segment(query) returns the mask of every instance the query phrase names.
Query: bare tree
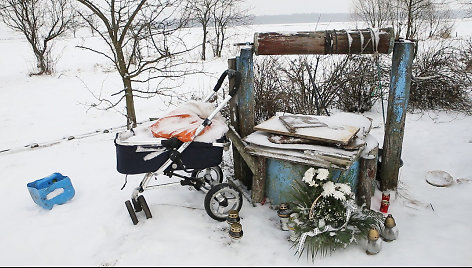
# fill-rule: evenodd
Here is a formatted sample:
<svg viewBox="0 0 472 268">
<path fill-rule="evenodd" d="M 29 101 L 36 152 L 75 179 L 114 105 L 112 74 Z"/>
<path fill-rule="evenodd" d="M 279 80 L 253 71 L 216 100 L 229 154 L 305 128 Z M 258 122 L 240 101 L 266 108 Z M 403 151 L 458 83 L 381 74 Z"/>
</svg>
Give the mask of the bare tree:
<svg viewBox="0 0 472 268">
<path fill-rule="evenodd" d="M 208 26 L 209 28 L 211 17 L 212 19 L 211 13 L 218 0 L 190 0 L 189 5 L 192 15 L 192 19 L 202 26 L 202 46 L 201 59 L 206 61 L 206 48 L 208 33 Z"/>
<path fill-rule="evenodd" d="M 224 44 L 228 37 L 227 34 L 227 29 L 232 26 L 248 23 L 253 19 L 249 14 L 249 11 L 243 8 L 242 7 L 246 0 L 217 0 L 217 2 L 214 6 L 212 12 L 214 26 L 215 36 L 215 40 L 213 46 L 214 56 L 221 57 Z"/>
<path fill-rule="evenodd" d="M 422 22 L 425 17 L 425 12 L 432 9 L 433 4 L 431 0 L 403 0 L 402 4 L 404 5 L 407 11 L 406 34 L 405 39 L 413 39 L 417 36 L 418 30 Z"/>
<path fill-rule="evenodd" d="M 5 24 L 10 28 L 21 33 L 25 36 L 31 47 L 36 58 L 38 71 L 35 75 L 48 74 L 52 74 L 54 62 L 53 62 L 51 50 L 53 46 L 53 40 L 62 35 L 68 30 L 75 18 L 73 9 L 67 0 L 3 0 L 0 4 L 0 16 Z"/>
<path fill-rule="evenodd" d="M 391 4 L 391 0 L 354 0 L 354 15 L 368 23 L 369 26 L 375 28 L 379 28 L 387 26 L 388 23 L 390 23 L 392 15 Z"/>
<path fill-rule="evenodd" d="M 163 88 L 144 89 L 132 88 L 135 82 L 147 84 L 152 80 L 158 79 L 161 84 L 164 79 L 178 77 L 183 73 L 176 69 L 181 63 L 176 60 L 177 56 L 188 51 L 180 37 L 176 33 L 186 24 L 188 16 L 183 14 L 186 9 L 184 0 L 115 0 L 107 1 L 77 0 L 90 10 L 92 14 L 80 13 L 82 17 L 89 25 L 107 44 L 108 51 L 100 51 L 96 49 L 82 46 L 82 48 L 95 52 L 109 59 L 114 65 L 121 77 L 123 85 L 123 89 L 112 95 L 122 95 L 118 100 L 110 104 L 109 108 L 114 107 L 124 99 L 126 102 L 127 128 L 136 127 L 137 123 L 133 96 L 146 98 L 158 94 L 162 94 Z M 102 25 L 94 24 L 92 17 L 98 18 Z"/>
<path fill-rule="evenodd" d="M 449 10 L 448 0 L 442 0 L 433 4 L 429 9 L 425 10 L 425 22 L 426 32 L 428 33 L 427 38 L 431 38 L 436 36 L 444 38 L 448 38 L 450 35 L 454 26 L 454 24 L 450 19 L 452 16 L 450 9 Z"/>
<path fill-rule="evenodd" d="M 459 2 L 464 9 L 465 9 L 466 13 L 467 16 L 470 17 L 472 16 L 472 1 L 468 0 L 461 0 L 463 1 L 459 1 Z"/>
<path fill-rule="evenodd" d="M 354 14 L 365 21 L 371 28 L 384 27 L 389 23 L 394 29 L 396 38 L 402 37 L 408 39 L 419 39 L 422 33 L 426 33 L 426 38 L 439 35 L 446 36 L 448 32 L 452 31 L 453 24 L 447 21 L 450 16 L 446 0 L 359 0 L 355 0 L 354 4 L 355 10 Z"/>
</svg>

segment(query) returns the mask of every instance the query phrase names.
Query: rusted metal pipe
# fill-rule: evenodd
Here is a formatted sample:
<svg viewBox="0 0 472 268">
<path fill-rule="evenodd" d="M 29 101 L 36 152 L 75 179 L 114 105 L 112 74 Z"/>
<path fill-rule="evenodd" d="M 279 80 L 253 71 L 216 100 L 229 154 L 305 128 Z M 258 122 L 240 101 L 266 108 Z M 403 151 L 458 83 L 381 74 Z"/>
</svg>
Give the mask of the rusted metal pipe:
<svg viewBox="0 0 472 268">
<path fill-rule="evenodd" d="M 390 28 L 373 29 L 337 30 L 317 31 L 311 32 L 307 31 L 293 32 L 275 32 L 255 33 L 254 38 L 254 50 L 256 55 L 279 55 L 302 54 L 318 54 L 322 55 L 329 54 L 371 54 L 376 53 L 389 54 L 393 51 L 394 37 L 393 28 L 389 27 Z"/>
</svg>

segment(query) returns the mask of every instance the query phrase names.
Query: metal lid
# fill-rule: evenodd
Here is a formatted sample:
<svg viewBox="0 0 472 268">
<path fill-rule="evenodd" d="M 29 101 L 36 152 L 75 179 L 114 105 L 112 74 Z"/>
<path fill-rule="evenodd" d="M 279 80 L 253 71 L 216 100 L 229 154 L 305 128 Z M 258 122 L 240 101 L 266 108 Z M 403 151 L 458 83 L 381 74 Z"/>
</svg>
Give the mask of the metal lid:
<svg viewBox="0 0 472 268">
<path fill-rule="evenodd" d="M 228 218 L 232 218 L 232 219 L 240 217 L 239 216 L 239 212 L 236 210 L 230 210 L 228 216 Z"/>
<path fill-rule="evenodd" d="M 285 210 L 289 209 L 289 205 L 286 203 L 281 203 L 279 207 L 279 210 Z"/>
<path fill-rule="evenodd" d="M 386 219 L 385 220 L 385 224 L 384 222 L 385 227 L 390 228 L 392 228 L 396 226 L 395 220 L 394 219 L 392 215 L 390 214 L 389 213 Z"/>
<path fill-rule="evenodd" d="M 231 232 L 241 232 L 242 230 L 242 225 L 239 223 L 232 223 L 230 229 Z"/>
<path fill-rule="evenodd" d="M 377 229 L 373 228 L 369 230 L 368 236 L 369 240 L 378 240 L 379 236 L 379 231 Z"/>
</svg>

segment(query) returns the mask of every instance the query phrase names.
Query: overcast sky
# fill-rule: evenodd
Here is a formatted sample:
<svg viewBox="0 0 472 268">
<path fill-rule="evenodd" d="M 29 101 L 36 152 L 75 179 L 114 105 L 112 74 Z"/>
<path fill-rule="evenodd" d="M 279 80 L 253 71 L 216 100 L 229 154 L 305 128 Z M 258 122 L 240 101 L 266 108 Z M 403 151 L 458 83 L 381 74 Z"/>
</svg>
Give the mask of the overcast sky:
<svg viewBox="0 0 472 268">
<path fill-rule="evenodd" d="M 254 8 L 252 14 L 257 15 L 276 15 L 283 14 L 306 13 L 349 13 L 351 10 L 352 0 L 248 0 L 247 3 Z"/>
</svg>

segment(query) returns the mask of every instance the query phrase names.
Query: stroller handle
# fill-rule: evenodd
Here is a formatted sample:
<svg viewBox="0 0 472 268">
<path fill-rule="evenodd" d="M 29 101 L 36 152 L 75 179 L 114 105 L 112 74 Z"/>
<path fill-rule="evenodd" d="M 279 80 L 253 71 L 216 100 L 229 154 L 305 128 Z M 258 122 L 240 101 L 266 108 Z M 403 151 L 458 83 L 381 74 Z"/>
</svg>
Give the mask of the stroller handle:
<svg viewBox="0 0 472 268">
<path fill-rule="evenodd" d="M 232 69 L 227 69 L 220 77 L 217 82 L 217 83 L 214 88 L 213 91 L 216 92 L 220 89 L 223 82 L 227 75 L 228 77 L 228 79 L 235 78 L 235 82 L 233 86 L 229 91 L 229 95 L 232 97 L 236 94 L 240 86 L 241 82 L 241 76 L 240 72 L 237 71 Z"/>
</svg>

